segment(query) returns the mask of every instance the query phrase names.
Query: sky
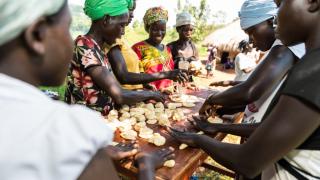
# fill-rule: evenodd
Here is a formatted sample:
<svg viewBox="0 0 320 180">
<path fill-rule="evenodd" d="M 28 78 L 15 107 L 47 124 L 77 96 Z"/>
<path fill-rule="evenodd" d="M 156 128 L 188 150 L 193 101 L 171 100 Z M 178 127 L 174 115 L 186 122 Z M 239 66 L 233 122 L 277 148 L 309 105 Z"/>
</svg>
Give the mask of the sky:
<svg viewBox="0 0 320 180">
<path fill-rule="evenodd" d="M 176 10 L 177 4 L 177 0 L 137 0 L 137 7 L 135 11 L 135 19 L 132 21 L 139 20 L 137 21 L 142 21 L 144 13 L 148 8 L 157 6 L 161 6 L 165 8 L 169 11 L 169 20 L 168 25 L 172 27 L 175 23 Z M 220 11 L 222 11 L 226 13 L 226 23 L 228 23 L 238 17 L 238 11 L 239 11 L 244 0 L 206 0 L 209 5 L 210 9 L 212 13 Z M 82 5 L 84 4 L 84 0 L 69 0 L 69 3 Z M 200 4 L 200 0 L 189 0 L 189 2 L 195 5 L 199 5 Z"/>
</svg>

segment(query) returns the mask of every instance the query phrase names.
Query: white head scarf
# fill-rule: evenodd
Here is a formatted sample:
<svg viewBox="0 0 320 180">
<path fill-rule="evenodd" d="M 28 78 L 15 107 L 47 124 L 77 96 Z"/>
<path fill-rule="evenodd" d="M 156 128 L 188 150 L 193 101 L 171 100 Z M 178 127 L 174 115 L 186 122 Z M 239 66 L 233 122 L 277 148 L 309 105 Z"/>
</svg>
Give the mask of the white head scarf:
<svg viewBox="0 0 320 180">
<path fill-rule="evenodd" d="M 192 15 L 186 12 L 181 12 L 183 13 L 177 14 L 176 19 L 176 24 L 175 26 L 177 27 L 185 25 L 194 25 L 194 21 Z"/>
<path fill-rule="evenodd" d="M 271 18 L 276 16 L 278 10 L 276 5 L 273 0 L 246 0 L 243 4 L 239 13 L 240 21 L 241 28 L 244 30 L 263 22 Z"/>
<path fill-rule="evenodd" d="M 65 1 L 66 0 L 1 0 L 0 3 L 0 46 L 12 40 L 18 36 L 30 25 L 39 17 L 44 16 L 52 15 L 58 12 L 62 7 Z"/>
</svg>

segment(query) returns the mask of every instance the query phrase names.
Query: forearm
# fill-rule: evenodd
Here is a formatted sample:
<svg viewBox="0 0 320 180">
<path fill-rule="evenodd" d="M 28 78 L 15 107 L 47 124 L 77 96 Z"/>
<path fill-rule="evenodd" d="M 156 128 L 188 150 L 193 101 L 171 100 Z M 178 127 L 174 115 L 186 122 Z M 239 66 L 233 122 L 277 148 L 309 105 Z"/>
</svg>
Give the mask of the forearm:
<svg viewBox="0 0 320 180">
<path fill-rule="evenodd" d="M 219 141 L 204 135 L 199 135 L 197 139 L 196 140 L 196 145 L 204 151 L 211 157 L 220 164 L 234 171 L 243 175 L 247 176 L 247 174 L 241 169 L 246 166 L 245 163 L 246 161 L 244 157 L 242 157 L 241 149 L 241 145 L 223 143 Z"/>
<path fill-rule="evenodd" d="M 166 79 L 170 79 L 170 71 L 165 71 L 167 72 L 162 72 L 150 74 L 144 73 L 133 73 L 129 72 L 124 75 L 122 75 L 118 77 L 117 78 L 121 84 L 144 84 L 159 80 Z"/>
<path fill-rule="evenodd" d="M 124 90 L 123 88 L 121 95 L 122 96 L 117 98 L 119 99 L 115 100 L 117 105 L 118 104 L 120 105 L 124 104 L 131 105 L 148 100 L 151 98 L 151 93 L 147 91 L 136 91 Z"/>
<path fill-rule="evenodd" d="M 216 113 L 220 116 L 225 115 L 231 115 L 237 113 L 242 112 L 244 111 L 246 106 L 240 106 L 236 107 L 222 107 L 218 109 L 217 109 Z"/>
<path fill-rule="evenodd" d="M 235 86 L 217 94 L 215 94 L 211 96 L 207 99 L 207 103 L 211 105 L 220 105 L 226 107 L 240 106 L 244 106 L 248 104 L 254 100 L 250 97 L 250 93 L 248 91 L 247 93 L 247 88 L 241 86 L 243 85 L 241 84 Z"/>
<path fill-rule="evenodd" d="M 235 135 L 238 136 L 245 137 L 249 137 L 255 130 L 259 125 L 259 123 L 255 124 L 215 124 L 214 127 L 215 128 L 219 131 L 218 132 Z"/>
<path fill-rule="evenodd" d="M 146 160 L 141 160 L 138 164 L 138 179 L 141 180 L 151 180 L 155 179 L 155 168 L 153 164 Z"/>
</svg>

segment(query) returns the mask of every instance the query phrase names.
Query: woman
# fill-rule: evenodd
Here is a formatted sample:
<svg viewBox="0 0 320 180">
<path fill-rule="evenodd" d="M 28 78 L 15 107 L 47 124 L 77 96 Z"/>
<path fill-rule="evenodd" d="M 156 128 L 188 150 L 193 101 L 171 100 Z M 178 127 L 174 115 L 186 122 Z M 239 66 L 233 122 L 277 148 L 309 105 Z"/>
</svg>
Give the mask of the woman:
<svg viewBox="0 0 320 180">
<path fill-rule="evenodd" d="M 166 24 L 168 20 L 168 11 L 163 9 L 160 7 L 155 7 L 147 10 L 145 14 L 143 19 L 144 21 L 144 25 L 145 29 L 149 35 L 149 38 L 145 40 L 135 44 L 132 48 L 136 53 L 141 61 L 141 71 L 149 74 L 168 71 L 172 71 L 174 68 L 174 63 L 172 57 L 171 50 L 165 45 L 161 43 L 164 38 L 166 34 Z M 149 83 L 150 86 L 154 89 L 162 91 L 166 91 L 168 88 L 173 86 L 173 81 L 168 79 L 161 80 Z"/>
<path fill-rule="evenodd" d="M 104 48 L 105 53 L 108 53 L 108 59 L 110 63 L 115 76 L 125 89 L 135 90 L 143 88 L 142 84 L 144 84 L 155 81 L 165 79 L 169 79 L 183 81 L 187 79 L 186 75 L 179 70 L 168 71 L 164 72 L 159 72 L 150 74 L 144 73 L 140 73 L 140 69 L 139 67 L 140 61 L 138 57 L 128 44 L 122 36 L 122 39 L 118 39 L 116 43 L 111 46 L 106 45 Z M 134 16 L 133 14 L 136 7 L 135 0 L 133 2 L 129 8 L 129 17 L 128 24 L 131 22 Z"/>
<path fill-rule="evenodd" d="M 241 145 L 235 145 L 218 142 L 206 136 L 173 132 L 171 133 L 178 139 L 190 145 L 197 146 L 203 149 L 210 155 L 224 165 L 251 178 L 255 176 L 262 171 L 262 179 L 320 179 L 320 145 L 319 141 L 320 133 L 320 108 L 319 85 L 318 80 L 320 73 L 319 58 L 320 60 L 320 43 L 319 38 L 320 22 L 318 21 L 320 17 L 320 1 L 306 1 L 294 0 L 290 1 L 282 0 L 276 0 L 280 5 L 278 16 L 278 24 L 277 33 L 282 41 L 286 45 L 292 45 L 305 41 L 307 53 L 290 71 L 287 78 L 276 95 L 263 118 L 263 122 L 248 139 L 247 142 Z M 302 17 L 305 21 L 300 21 Z"/>
<path fill-rule="evenodd" d="M 243 81 L 247 80 L 247 79 L 256 66 L 255 60 L 250 58 L 248 55 L 248 54 L 251 50 L 249 43 L 245 40 L 241 41 L 239 44 L 238 50 L 239 48 L 240 52 L 236 57 L 235 60 L 235 70 L 236 76 L 234 80 L 235 81 Z"/>
<path fill-rule="evenodd" d="M 114 77 L 108 61 L 107 55 L 101 48 L 104 44 L 111 45 L 115 43 L 117 38 L 120 38 L 124 33 L 125 27 L 128 22 L 128 4 L 126 0 L 116 1 L 104 0 L 98 3 L 96 0 L 86 0 L 84 9 L 87 16 L 91 18 L 92 22 L 89 32 L 85 35 L 78 36 L 75 41 L 75 45 L 73 58 L 69 72 L 68 83 L 66 94 L 66 102 L 74 104 L 84 104 L 86 106 L 102 113 L 102 115 L 107 115 L 112 108 L 113 110 L 114 103 L 119 105 L 126 104 L 132 104 L 151 99 L 158 101 L 163 101 L 163 96 L 158 93 L 154 92 L 140 91 L 142 92 L 130 91 L 122 89 L 120 85 Z M 113 4 L 107 4 L 111 2 Z"/>
<path fill-rule="evenodd" d="M 185 68 L 185 69 L 188 73 L 189 78 L 188 79 L 189 82 L 193 82 L 193 78 L 192 75 L 195 75 L 199 73 L 201 68 L 201 63 L 199 60 L 199 56 L 198 51 L 195 45 L 192 41 L 191 37 L 194 30 L 194 23 L 191 14 L 184 12 L 183 13 L 177 14 L 176 21 L 176 29 L 179 35 L 179 39 L 168 44 L 167 46 L 171 49 L 174 62 L 175 66 L 175 69 L 180 69 Z M 193 84 L 188 84 L 188 87 L 194 86 L 196 86 Z M 183 62 L 186 66 L 187 67 L 183 67 Z M 182 67 L 180 66 L 179 68 L 179 62 Z"/>
<path fill-rule="evenodd" d="M 0 134 L 1 158 L 0 165 L 1 171 L 0 180 L 25 179 L 41 180 L 72 179 L 78 179 L 80 175 L 88 174 L 95 175 L 87 178 L 81 175 L 82 180 L 88 179 L 93 180 L 106 176 L 98 176 L 104 173 L 109 178 L 118 177 L 113 167 L 110 157 L 117 159 L 133 154 L 133 152 L 120 152 L 109 148 L 113 138 L 113 129 L 105 124 L 102 116 L 93 111 L 82 106 L 69 106 L 64 103 L 52 100 L 43 94 L 37 87 L 42 86 L 59 86 L 64 83 L 72 55 L 72 43 L 70 31 L 71 18 L 67 1 L 63 0 L 21 0 L 17 1 L 1 0 L 0 22 L 1 26 L 0 31 L 0 109 L 1 119 Z M 140 171 L 141 179 L 152 177 L 155 169 L 172 154 L 172 149 L 166 149 L 161 151 L 156 151 L 150 154 L 140 153 L 136 156 L 138 166 L 144 168 Z M 103 166 L 100 170 L 88 168 L 90 160 L 100 148 L 103 155 L 101 159 L 108 166 Z M 81 173 L 87 167 L 87 173 Z M 2 139 L 12 139 L 7 141 Z"/>
</svg>

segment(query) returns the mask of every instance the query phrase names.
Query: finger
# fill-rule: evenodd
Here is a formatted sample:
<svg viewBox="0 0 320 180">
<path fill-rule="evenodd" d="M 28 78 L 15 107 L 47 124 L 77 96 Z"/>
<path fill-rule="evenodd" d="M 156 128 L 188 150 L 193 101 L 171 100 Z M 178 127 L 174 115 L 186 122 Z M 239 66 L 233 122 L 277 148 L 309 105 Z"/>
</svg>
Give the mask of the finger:
<svg viewBox="0 0 320 180">
<path fill-rule="evenodd" d="M 168 155 L 164 158 L 165 160 L 165 161 L 174 159 L 175 158 L 175 154 L 172 154 Z"/>
</svg>

